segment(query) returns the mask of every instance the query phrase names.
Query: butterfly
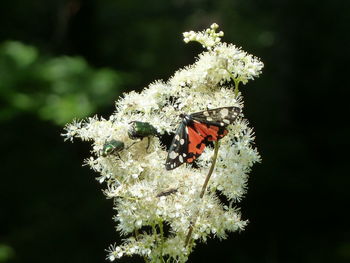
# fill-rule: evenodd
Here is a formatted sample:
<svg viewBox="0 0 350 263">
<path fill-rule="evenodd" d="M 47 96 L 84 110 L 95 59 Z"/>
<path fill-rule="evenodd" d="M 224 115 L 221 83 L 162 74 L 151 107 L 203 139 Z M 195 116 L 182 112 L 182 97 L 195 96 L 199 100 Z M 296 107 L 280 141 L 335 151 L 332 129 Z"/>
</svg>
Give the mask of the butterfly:
<svg viewBox="0 0 350 263">
<path fill-rule="evenodd" d="M 165 166 L 168 171 L 176 168 L 184 163 L 191 163 L 200 156 L 209 142 L 217 141 L 224 137 L 228 132 L 225 128 L 230 124 L 232 124 L 241 113 L 241 108 L 232 106 L 230 107 L 224 107 L 202 111 L 190 114 L 180 114 L 182 121 L 176 131 L 169 150 Z"/>
</svg>

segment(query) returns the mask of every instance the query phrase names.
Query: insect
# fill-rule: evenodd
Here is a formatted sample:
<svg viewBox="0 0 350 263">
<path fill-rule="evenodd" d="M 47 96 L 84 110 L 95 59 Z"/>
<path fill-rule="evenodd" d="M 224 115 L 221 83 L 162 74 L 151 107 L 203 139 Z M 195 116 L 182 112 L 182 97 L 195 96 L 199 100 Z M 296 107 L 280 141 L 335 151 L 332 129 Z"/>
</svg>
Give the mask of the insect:
<svg viewBox="0 0 350 263">
<path fill-rule="evenodd" d="M 234 122 L 241 112 L 241 109 L 237 107 L 232 106 L 230 107 L 223 107 L 214 109 L 210 109 L 203 111 L 190 114 L 181 114 L 182 121 L 176 131 L 169 150 L 165 166 L 167 170 L 172 170 L 184 163 L 191 163 L 200 156 L 209 142 L 217 141 L 224 137 L 228 132 L 225 127 Z"/>
<path fill-rule="evenodd" d="M 105 157 L 109 155 L 117 155 L 120 159 L 119 152 L 121 151 L 126 147 L 122 141 L 114 140 L 115 139 L 108 141 L 104 143 L 103 148 L 101 154 L 104 158 Z"/>
<path fill-rule="evenodd" d="M 128 134 L 129 138 L 134 140 L 137 139 L 142 139 L 147 136 L 148 142 L 146 149 L 148 149 L 150 144 L 150 137 L 158 135 L 156 128 L 149 123 L 148 122 L 132 121 L 131 124 L 130 129 L 129 127 Z"/>
<path fill-rule="evenodd" d="M 179 190 L 175 188 L 171 188 L 169 189 L 164 191 L 159 193 L 159 194 L 156 195 L 156 197 L 167 196 L 175 193 Z"/>
<path fill-rule="evenodd" d="M 129 138 L 134 139 L 139 139 L 137 138 L 143 139 L 141 138 L 147 137 L 154 136 L 158 134 L 156 128 L 149 123 L 147 122 L 133 121 L 132 120 L 131 125 L 128 131 Z"/>
</svg>

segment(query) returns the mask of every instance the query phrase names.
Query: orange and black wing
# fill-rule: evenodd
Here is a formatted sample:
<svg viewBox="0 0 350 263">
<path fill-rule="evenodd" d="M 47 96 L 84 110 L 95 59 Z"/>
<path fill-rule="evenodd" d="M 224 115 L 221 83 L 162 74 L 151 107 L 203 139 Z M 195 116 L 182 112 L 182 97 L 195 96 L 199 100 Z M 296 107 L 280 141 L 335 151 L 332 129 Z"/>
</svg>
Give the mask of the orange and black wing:
<svg viewBox="0 0 350 263">
<path fill-rule="evenodd" d="M 224 128 L 230 124 L 232 124 L 240 114 L 242 110 L 238 107 L 230 106 L 232 107 L 224 107 L 212 109 L 191 114 L 190 116 L 192 119 L 197 121 L 208 126 L 224 127 Z"/>
<path fill-rule="evenodd" d="M 213 141 L 217 141 L 224 137 L 227 133 L 226 127 L 230 124 L 234 122 L 241 112 L 239 107 L 221 107 L 223 108 L 218 108 L 195 113 L 188 115 L 189 120 L 187 126 L 183 121 L 179 126 L 171 144 L 166 162 L 166 169 L 170 170 L 174 169 L 184 163 L 191 163 L 200 156 L 209 142 Z"/>
<path fill-rule="evenodd" d="M 173 139 L 170 147 L 168 152 L 168 156 L 165 165 L 167 170 L 171 170 L 176 168 L 184 163 L 192 163 L 203 151 L 206 145 L 206 138 L 196 131 L 195 127 L 187 126 L 183 123 L 181 123 L 178 128 Z"/>
<path fill-rule="evenodd" d="M 171 170 L 179 166 L 185 162 L 188 152 L 188 138 L 186 125 L 182 122 L 177 129 L 175 133 L 175 135 L 172 141 L 169 149 L 167 158 L 166 163 L 165 165 L 167 170 Z"/>
</svg>

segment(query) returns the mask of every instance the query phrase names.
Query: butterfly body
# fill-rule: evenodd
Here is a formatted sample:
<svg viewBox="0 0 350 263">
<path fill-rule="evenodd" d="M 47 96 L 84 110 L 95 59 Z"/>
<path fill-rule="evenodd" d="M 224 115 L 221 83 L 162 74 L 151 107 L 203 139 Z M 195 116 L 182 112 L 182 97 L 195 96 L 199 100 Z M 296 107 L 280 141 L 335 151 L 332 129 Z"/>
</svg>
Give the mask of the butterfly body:
<svg viewBox="0 0 350 263">
<path fill-rule="evenodd" d="M 230 124 L 234 122 L 237 117 L 240 113 L 240 108 L 236 107 L 223 107 L 190 114 L 180 114 L 182 121 L 177 129 L 169 150 L 166 162 L 166 169 L 170 170 L 174 169 L 184 163 L 191 163 L 200 156 L 209 142 L 217 141 L 224 137 L 227 133 L 226 127 Z"/>
</svg>

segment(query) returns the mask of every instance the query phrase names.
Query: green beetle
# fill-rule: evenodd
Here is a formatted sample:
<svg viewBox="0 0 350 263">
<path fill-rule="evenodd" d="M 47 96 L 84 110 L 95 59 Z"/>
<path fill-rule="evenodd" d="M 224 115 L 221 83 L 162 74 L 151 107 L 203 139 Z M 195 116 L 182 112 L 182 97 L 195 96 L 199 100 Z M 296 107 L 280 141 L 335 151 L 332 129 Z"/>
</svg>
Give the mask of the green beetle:
<svg viewBox="0 0 350 263">
<path fill-rule="evenodd" d="M 137 139 L 141 139 L 145 137 L 148 137 L 157 135 L 158 133 L 155 127 L 153 126 L 149 123 L 148 122 L 132 121 L 130 127 L 128 131 L 129 138 L 134 140 Z"/>
<path fill-rule="evenodd" d="M 114 140 L 115 139 L 108 141 L 104 143 L 103 148 L 101 154 L 104 157 L 111 155 L 115 155 L 119 157 L 120 159 L 119 152 L 121 151 L 126 147 L 122 141 Z"/>
<path fill-rule="evenodd" d="M 150 137 L 159 135 L 156 128 L 149 123 L 148 122 L 132 121 L 130 127 L 128 131 L 128 135 L 130 139 L 136 140 L 137 139 L 141 139 L 141 140 L 145 137 L 149 138 L 148 139 L 148 143 L 146 149 L 148 150 L 150 143 Z"/>
</svg>

